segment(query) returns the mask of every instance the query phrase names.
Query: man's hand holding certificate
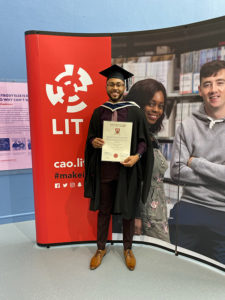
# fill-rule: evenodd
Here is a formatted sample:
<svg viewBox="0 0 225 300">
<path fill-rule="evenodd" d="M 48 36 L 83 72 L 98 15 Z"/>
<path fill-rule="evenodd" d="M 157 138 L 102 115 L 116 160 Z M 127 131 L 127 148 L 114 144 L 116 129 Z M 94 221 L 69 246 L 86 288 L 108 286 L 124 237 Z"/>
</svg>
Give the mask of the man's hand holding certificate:
<svg viewBox="0 0 225 300">
<path fill-rule="evenodd" d="M 134 125 L 130 122 L 122 122 L 104 121 L 103 126 L 103 136 L 104 144 L 102 148 L 102 161 L 121 162 L 122 162 L 130 156 L 131 139 L 132 131 L 132 125 Z"/>
</svg>

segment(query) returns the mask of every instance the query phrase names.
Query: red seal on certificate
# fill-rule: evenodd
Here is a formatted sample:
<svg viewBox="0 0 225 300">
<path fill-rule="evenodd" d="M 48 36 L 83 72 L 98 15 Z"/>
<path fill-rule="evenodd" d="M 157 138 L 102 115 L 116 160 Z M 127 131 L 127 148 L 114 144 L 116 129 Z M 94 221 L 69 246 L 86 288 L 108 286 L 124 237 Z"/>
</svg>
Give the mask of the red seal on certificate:
<svg viewBox="0 0 225 300">
<path fill-rule="evenodd" d="M 120 133 L 120 128 L 115 128 L 115 133 L 118 134 Z"/>
<path fill-rule="evenodd" d="M 115 158 L 119 157 L 118 156 L 118 154 L 116 153 L 112 156 Z"/>
</svg>

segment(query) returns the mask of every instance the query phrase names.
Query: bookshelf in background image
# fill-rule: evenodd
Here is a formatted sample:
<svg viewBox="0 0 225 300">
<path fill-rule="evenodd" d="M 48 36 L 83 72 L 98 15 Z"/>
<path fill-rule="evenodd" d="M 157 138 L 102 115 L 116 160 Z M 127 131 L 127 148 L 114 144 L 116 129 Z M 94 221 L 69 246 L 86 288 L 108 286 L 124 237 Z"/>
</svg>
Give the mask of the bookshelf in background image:
<svg viewBox="0 0 225 300">
<path fill-rule="evenodd" d="M 180 85 L 179 83 L 180 89 L 180 94 L 197 93 L 198 93 L 198 88 L 200 81 L 200 69 L 202 65 L 208 62 L 215 60 L 225 60 L 225 46 L 221 46 L 219 47 L 209 48 L 195 51 L 185 52 L 187 53 L 182 53 L 180 57 Z"/>
</svg>

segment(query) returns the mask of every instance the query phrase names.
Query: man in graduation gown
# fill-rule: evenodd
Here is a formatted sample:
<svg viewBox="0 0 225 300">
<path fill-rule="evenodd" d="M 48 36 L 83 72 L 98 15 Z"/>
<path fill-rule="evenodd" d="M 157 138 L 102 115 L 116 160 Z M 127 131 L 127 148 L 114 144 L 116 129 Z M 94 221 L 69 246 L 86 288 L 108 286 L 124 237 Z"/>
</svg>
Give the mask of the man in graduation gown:
<svg viewBox="0 0 225 300">
<path fill-rule="evenodd" d="M 149 138 L 145 116 L 136 103 L 124 101 L 125 80 L 134 75 L 116 65 L 114 65 L 99 73 L 107 78 L 106 87 L 109 100 L 99 107 L 94 110 L 90 123 L 86 144 L 85 155 L 85 168 L 84 197 L 91 198 L 90 209 L 94 211 L 98 210 L 97 235 L 97 251 L 91 260 L 90 265 L 91 270 L 96 269 L 101 263 L 102 259 L 106 253 L 105 245 L 106 245 L 111 214 L 122 214 L 123 220 L 123 239 L 125 263 L 130 270 L 134 270 L 136 264 L 136 260 L 131 249 L 134 231 L 134 220 L 140 199 L 145 203 L 150 187 L 153 162 L 153 155 L 151 142 Z M 101 161 L 101 150 L 104 145 L 104 141 L 102 138 L 104 121 L 132 122 L 132 128 L 130 156 L 121 162 L 113 162 Z"/>
</svg>

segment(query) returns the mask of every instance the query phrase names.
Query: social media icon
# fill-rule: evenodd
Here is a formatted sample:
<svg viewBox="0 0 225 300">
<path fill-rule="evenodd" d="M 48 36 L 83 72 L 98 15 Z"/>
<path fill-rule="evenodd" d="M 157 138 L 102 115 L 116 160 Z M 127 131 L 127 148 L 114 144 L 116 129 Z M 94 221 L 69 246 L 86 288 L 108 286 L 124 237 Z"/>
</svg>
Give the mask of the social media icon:
<svg viewBox="0 0 225 300">
<path fill-rule="evenodd" d="M 60 188 L 60 183 L 55 183 L 55 188 L 57 188 L 55 189 Z"/>
<path fill-rule="evenodd" d="M 64 188 L 67 187 L 68 184 L 66 183 L 64 184 L 63 185 Z"/>
</svg>

